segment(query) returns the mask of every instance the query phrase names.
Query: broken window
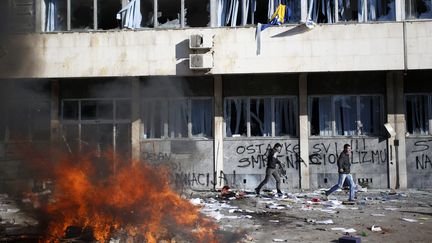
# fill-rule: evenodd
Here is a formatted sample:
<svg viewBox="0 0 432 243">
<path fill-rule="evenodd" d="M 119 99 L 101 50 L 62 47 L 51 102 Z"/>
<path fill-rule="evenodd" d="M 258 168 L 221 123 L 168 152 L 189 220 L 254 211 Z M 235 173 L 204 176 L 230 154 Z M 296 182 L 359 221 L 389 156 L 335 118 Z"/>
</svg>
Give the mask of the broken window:
<svg viewBox="0 0 432 243">
<path fill-rule="evenodd" d="M 121 8 L 121 0 L 44 0 L 45 8 L 45 31 L 49 32 L 51 31 L 80 30 L 114 29 L 118 27 L 118 23 L 116 19 L 116 15 Z"/>
<path fill-rule="evenodd" d="M 226 126 L 226 137 L 238 137 L 242 136 L 247 137 L 247 98 L 226 98 L 224 103 L 224 114 Z"/>
<path fill-rule="evenodd" d="M 405 13 L 406 19 L 428 19 L 432 18 L 432 2 L 429 0 L 406 0 L 405 3 Z"/>
<path fill-rule="evenodd" d="M 406 127 L 409 134 L 421 135 L 425 135 L 432 134 L 432 125 L 431 127 L 432 121 L 432 96 L 424 95 L 407 95 L 405 104 L 406 120 Z"/>
<path fill-rule="evenodd" d="M 368 16 L 367 14 L 367 19 L 364 19 L 364 21 L 396 21 L 395 0 L 367 0 L 368 5 L 367 8 Z"/>
<path fill-rule="evenodd" d="M 94 26 L 94 1 L 92 0 L 71 0 L 71 29 L 95 29 Z"/>
<path fill-rule="evenodd" d="M 141 4 L 140 6 L 142 17 L 141 27 L 154 27 L 154 0 L 141 0 Z"/>
<path fill-rule="evenodd" d="M 158 20 L 158 26 L 161 27 L 172 28 L 176 28 L 180 27 L 180 20 L 181 4 L 181 0 L 157 0 L 158 12 L 157 18 Z"/>
<path fill-rule="evenodd" d="M 185 20 L 186 26 L 193 27 L 205 27 L 209 25 L 210 19 L 210 1 L 208 0 L 184 0 L 185 2 L 185 7 L 186 11 L 185 16 Z"/>
<path fill-rule="evenodd" d="M 143 132 L 143 139 L 156 138 L 187 138 L 192 136 L 195 137 L 211 137 L 213 129 L 213 116 L 212 99 L 203 97 L 204 98 L 164 98 L 144 99 L 141 106 L 141 115 L 144 127 Z"/>
<path fill-rule="evenodd" d="M 246 0 L 217 0 L 217 22 L 219 27 L 224 26 L 237 26 L 249 24 L 264 23 L 268 23 L 274 13 L 279 5 L 280 4 L 286 5 L 285 18 L 286 22 L 295 23 L 300 21 L 301 10 L 300 7 L 301 0 L 270 0 L 266 1 Z"/>
<path fill-rule="evenodd" d="M 250 113 L 251 119 L 250 117 L 251 136 L 272 136 L 271 129 L 272 114 L 271 103 L 271 98 L 250 98 Z"/>
<path fill-rule="evenodd" d="M 334 23 L 335 21 L 334 15 L 335 11 L 334 6 L 334 1 L 330 0 L 309 0 L 308 17 L 308 19 L 313 21 L 317 23 Z"/>
<path fill-rule="evenodd" d="M 338 0 L 337 8 L 338 16 L 338 21 L 353 21 L 357 22 L 378 21 L 395 21 L 395 0 Z M 335 16 L 335 6 L 333 1 L 329 0 L 310 0 L 308 10 L 308 19 L 312 20 L 319 23 L 332 23 L 336 21 Z"/>
<path fill-rule="evenodd" d="M 274 136 L 296 136 L 297 132 L 297 118 L 296 99 L 293 97 L 277 97 L 279 98 L 263 97 L 257 98 L 253 97 L 247 98 L 226 98 L 224 102 L 224 112 L 226 128 L 226 136 L 229 137 L 263 136 L 261 137 Z"/>
<path fill-rule="evenodd" d="M 382 117 L 381 113 L 382 101 L 382 96 L 371 95 L 364 96 L 333 96 L 311 97 L 309 99 L 309 113 L 311 136 L 330 136 L 335 135 L 342 136 L 365 135 L 379 135 L 381 131 Z"/>
<path fill-rule="evenodd" d="M 310 121 L 310 127 L 311 135 L 316 136 L 332 136 L 332 122 L 331 101 L 330 97 L 311 97 L 310 100 L 310 113 L 309 117 Z"/>
<path fill-rule="evenodd" d="M 118 98 L 112 99 L 108 98 L 100 99 L 89 98 L 87 99 L 63 99 L 61 103 L 61 138 L 64 145 L 68 151 L 73 152 L 84 151 L 97 152 L 99 156 L 101 152 L 114 150 L 114 153 L 120 149 L 127 149 L 121 152 L 127 152 L 130 145 L 130 136 L 127 140 L 124 136 L 130 133 L 131 111 L 131 101 L 127 98 Z M 114 143 L 114 141 L 121 141 L 125 144 Z"/>
</svg>

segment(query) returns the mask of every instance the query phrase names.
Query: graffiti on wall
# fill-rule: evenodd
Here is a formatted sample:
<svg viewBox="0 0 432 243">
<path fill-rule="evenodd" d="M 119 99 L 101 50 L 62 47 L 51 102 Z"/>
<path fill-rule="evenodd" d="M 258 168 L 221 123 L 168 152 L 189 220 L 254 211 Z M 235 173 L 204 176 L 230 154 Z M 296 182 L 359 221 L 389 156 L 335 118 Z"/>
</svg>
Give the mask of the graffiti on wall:
<svg viewBox="0 0 432 243">
<path fill-rule="evenodd" d="M 410 152 L 415 158 L 416 169 L 419 170 L 431 170 L 432 166 L 432 159 L 431 161 L 432 155 L 432 149 L 431 151 L 432 143 L 432 139 L 427 139 L 423 140 L 419 140 L 415 142 Z"/>
<path fill-rule="evenodd" d="M 257 169 L 265 168 L 267 162 L 267 158 L 268 150 L 272 148 L 273 145 L 268 143 L 251 143 L 253 144 L 242 145 L 238 145 L 235 150 L 236 157 L 239 157 L 237 165 L 238 168 L 259 168 Z M 282 147 L 281 152 L 278 157 L 281 162 L 289 169 L 299 170 L 299 145 L 291 143 L 281 143 Z"/>
<path fill-rule="evenodd" d="M 376 146 L 370 146 L 366 143 L 366 139 L 352 139 L 347 143 L 351 145 L 352 151 L 352 155 L 351 159 L 352 164 L 387 164 L 387 149 Z M 337 161 L 340 153 L 342 152 L 344 144 L 335 142 L 320 140 L 321 141 L 313 143 L 309 158 L 312 165 L 320 165 L 335 164 Z"/>
</svg>

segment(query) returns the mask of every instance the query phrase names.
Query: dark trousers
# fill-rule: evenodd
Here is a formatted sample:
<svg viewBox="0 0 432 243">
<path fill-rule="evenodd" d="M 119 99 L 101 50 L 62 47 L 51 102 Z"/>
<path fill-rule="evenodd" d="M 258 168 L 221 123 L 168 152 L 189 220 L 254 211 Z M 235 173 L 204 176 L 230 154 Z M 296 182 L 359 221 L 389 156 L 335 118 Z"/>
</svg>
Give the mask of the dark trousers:
<svg viewBox="0 0 432 243">
<path fill-rule="evenodd" d="M 277 169 L 267 168 L 266 171 L 266 175 L 264 180 L 258 185 L 257 189 L 259 190 L 267 183 L 271 176 L 273 176 L 276 182 L 276 186 L 277 192 L 281 192 L 280 187 L 280 178 Z"/>
</svg>

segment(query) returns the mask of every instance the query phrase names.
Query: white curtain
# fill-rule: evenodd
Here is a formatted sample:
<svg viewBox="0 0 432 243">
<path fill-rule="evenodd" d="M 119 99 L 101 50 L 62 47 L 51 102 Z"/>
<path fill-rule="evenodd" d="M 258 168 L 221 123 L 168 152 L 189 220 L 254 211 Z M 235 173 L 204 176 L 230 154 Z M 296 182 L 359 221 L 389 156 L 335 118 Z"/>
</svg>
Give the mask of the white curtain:
<svg viewBox="0 0 432 243">
<path fill-rule="evenodd" d="M 141 27 L 141 23 L 142 17 L 140 10 L 140 0 L 131 0 L 128 4 L 117 13 L 117 19 L 122 20 L 122 26 L 127 28 L 134 29 L 139 28 Z"/>
<path fill-rule="evenodd" d="M 46 14 L 46 24 L 45 31 L 49 32 L 57 30 L 56 29 L 56 17 L 57 13 L 56 6 L 56 0 L 45 0 L 46 8 L 47 9 Z"/>
</svg>

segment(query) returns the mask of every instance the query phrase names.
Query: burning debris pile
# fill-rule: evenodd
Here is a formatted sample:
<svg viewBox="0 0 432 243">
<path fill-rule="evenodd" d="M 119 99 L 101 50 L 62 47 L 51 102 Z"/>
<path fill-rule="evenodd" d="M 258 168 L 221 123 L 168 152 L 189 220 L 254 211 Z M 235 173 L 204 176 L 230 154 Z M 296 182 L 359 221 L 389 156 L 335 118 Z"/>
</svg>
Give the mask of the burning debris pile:
<svg viewBox="0 0 432 243">
<path fill-rule="evenodd" d="M 129 239 L 137 239 L 146 242 L 158 242 L 162 240 L 168 240 L 178 237 L 187 242 L 218 242 L 217 225 L 209 219 L 201 215 L 199 207 L 193 205 L 170 188 L 170 173 L 167 167 L 157 166 L 137 161 L 121 160 L 117 157 L 114 161 L 112 154 L 107 153 L 102 156 L 103 160 L 110 169 L 108 174 L 100 177 L 93 154 L 72 155 L 56 151 L 50 154 L 32 151 L 26 153 L 26 160 L 31 161 L 32 168 L 42 176 L 41 180 L 52 179 L 54 187 L 52 193 L 46 201 L 38 203 L 43 216 L 46 220 L 46 241 L 55 241 L 63 238 L 74 231 L 90 232 L 97 241 L 104 242 L 116 237 L 126 234 Z M 40 200 L 40 197 L 30 194 L 31 200 Z"/>
</svg>

